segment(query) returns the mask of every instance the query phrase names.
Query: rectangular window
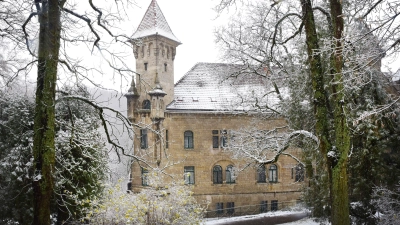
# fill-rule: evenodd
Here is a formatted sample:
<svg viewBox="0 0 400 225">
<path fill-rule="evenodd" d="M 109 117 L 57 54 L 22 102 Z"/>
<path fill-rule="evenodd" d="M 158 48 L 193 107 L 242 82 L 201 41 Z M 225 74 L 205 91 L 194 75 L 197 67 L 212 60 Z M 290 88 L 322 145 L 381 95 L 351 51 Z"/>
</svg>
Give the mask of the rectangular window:
<svg viewBox="0 0 400 225">
<path fill-rule="evenodd" d="M 270 165 L 269 172 L 269 182 L 274 183 L 276 183 L 278 181 L 277 170 L 277 166 L 273 164 L 274 165 Z"/>
<path fill-rule="evenodd" d="M 220 130 L 222 131 L 216 130 L 212 130 L 212 138 L 213 148 L 226 147 L 228 146 L 228 142 L 227 131 L 225 130 Z"/>
<path fill-rule="evenodd" d="M 266 172 L 265 165 L 259 165 L 259 167 L 257 169 L 257 182 L 260 183 L 266 183 Z"/>
<path fill-rule="evenodd" d="M 223 214 L 224 210 L 223 207 L 223 203 L 216 203 L 216 213 L 219 214 Z"/>
<path fill-rule="evenodd" d="M 229 214 L 233 214 L 234 212 L 234 202 L 228 202 L 227 205 L 227 213 Z"/>
<path fill-rule="evenodd" d="M 296 166 L 295 169 L 295 182 L 300 182 L 304 181 L 305 174 L 305 170 L 303 166 L 300 164 Z"/>
<path fill-rule="evenodd" d="M 184 169 L 184 180 L 185 184 L 195 184 L 195 171 L 194 166 L 185 166 Z"/>
<path fill-rule="evenodd" d="M 213 136 L 213 148 L 219 148 L 219 137 L 217 136 Z"/>
<path fill-rule="evenodd" d="M 212 130 L 212 136 L 213 134 L 212 138 L 213 148 L 219 148 L 219 139 L 218 130 Z"/>
<path fill-rule="evenodd" d="M 263 213 L 267 212 L 268 210 L 268 201 L 261 201 L 260 208 L 260 212 Z"/>
<path fill-rule="evenodd" d="M 167 72 L 167 62 L 166 64 L 165 62 L 164 67 L 165 72 Z"/>
<path fill-rule="evenodd" d="M 141 170 L 142 186 L 148 186 L 148 169 L 142 167 Z"/>
<path fill-rule="evenodd" d="M 144 63 L 144 67 L 145 71 L 147 71 L 148 63 Z"/>
<path fill-rule="evenodd" d="M 145 149 L 148 148 L 148 144 L 147 129 L 141 129 L 140 132 L 140 139 L 141 149 Z"/>
<path fill-rule="evenodd" d="M 220 137 L 221 135 L 221 141 L 220 143 L 221 147 L 226 147 L 228 146 L 227 131 L 225 130 L 221 130 Z"/>
<path fill-rule="evenodd" d="M 168 134 L 169 136 L 168 131 L 167 129 L 166 131 L 165 140 L 166 144 L 166 148 L 170 147 L 169 146 L 169 139 Z"/>
<path fill-rule="evenodd" d="M 192 131 L 185 131 L 184 134 L 184 148 L 187 149 L 193 149 L 194 147 L 193 138 L 194 140 L 193 133 Z"/>
<path fill-rule="evenodd" d="M 271 203 L 271 211 L 277 211 L 278 209 L 278 200 L 272 200 Z"/>
<path fill-rule="evenodd" d="M 223 148 L 228 146 L 227 143 L 227 137 L 225 136 L 221 136 L 221 147 Z"/>
</svg>

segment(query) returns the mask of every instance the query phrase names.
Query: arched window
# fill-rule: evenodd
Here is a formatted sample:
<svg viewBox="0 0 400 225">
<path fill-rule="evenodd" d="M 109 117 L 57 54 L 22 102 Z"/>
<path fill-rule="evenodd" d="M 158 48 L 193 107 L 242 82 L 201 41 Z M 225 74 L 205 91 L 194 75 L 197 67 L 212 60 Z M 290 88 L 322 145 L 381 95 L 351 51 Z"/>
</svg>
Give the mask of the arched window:
<svg viewBox="0 0 400 225">
<path fill-rule="evenodd" d="M 194 148 L 193 139 L 193 132 L 191 131 L 185 131 L 184 134 L 184 148 L 187 149 L 192 149 Z"/>
<path fill-rule="evenodd" d="M 151 104 L 150 100 L 144 100 L 142 104 L 142 109 L 151 109 Z"/>
<path fill-rule="evenodd" d="M 259 165 L 257 169 L 257 182 L 261 183 L 265 183 L 266 181 L 266 172 L 265 165 Z"/>
<path fill-rule="evenodd" d="M 278 181 L 277 166 L 273 164 L 273 165 L 270 166 L 269 171 L 269 182 L 273 182 L 273 183 Z"/>
<path fill-rule="evenodd" d="M 217 165 L 213 167 L 213 183 L 216 184 L 222 184 L 222 167 L 218 165 Z"/>
<path fill-rule="evenodd" d="M 226 169 L 226 183 L 235 183 L 234 169 L 233 165 L 228 165 Z"/>
<path fill-rule="evenodd" d="M 298 182 L 304 181 L 304 166 L 302 164 L 298 164 L 295 168 L 295 181 Z"/>
</svg>

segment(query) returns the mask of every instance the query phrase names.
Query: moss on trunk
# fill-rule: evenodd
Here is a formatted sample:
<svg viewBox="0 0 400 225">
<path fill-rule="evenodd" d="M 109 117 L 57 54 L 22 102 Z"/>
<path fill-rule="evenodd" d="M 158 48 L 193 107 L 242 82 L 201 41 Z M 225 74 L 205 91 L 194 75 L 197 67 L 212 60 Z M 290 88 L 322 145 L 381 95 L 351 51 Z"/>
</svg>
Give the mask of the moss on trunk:
<svg viewBox="0 0 400 225">
<path fill-rule="evenodd" d="M 319 54 L 314 53 L 319 50 L 318 40 L 311 0 L 301 0 L 302 5 L 303 19 L 306 35 L 306 40 L 308 56 L 308 61 L 310 65 L 310 74 L 313 86 L 314 94 L 314 107 L 316 119 L 315 130 L 320 142 L 319 151 L 323 154 L 326 161 L 328 176 L 330 186 L 331 220 L 333 225 L 350 225 L 349 210 L 348 188 L 347 159 L 350 146 L 350 135 L 345 116 L 344 94 L 342 69 L 343 65 L 342 48 L 342 35 L 344 23 L 341 16 L 342 12 L 341 2 L 337 0 L 330 1 L 333 30 L 333 39 L 335 40 L 332 47 L 335 49 L 331 57 L 331 73 L 334 77 L 334 83 L 330 84 L 332 97 L 330 101 L 326 98 L 327 94 L 325 89 L 324 76 L 321 59 Z M 334 108 L 333 119 L 333 124 L 329 120 L 328 111 L 331 104 Z M 330 157 L 328 158 L 328 151 L 334 151 L 338 158 Z M 334 130 L 334 138 L 329 135 L 329 130 Z"/>
<path fill-rule="evenodd" d="M 38 70 L 36 96 L 36 103 L 34 123 L 34 139 L 33 148 L 35 175 L 36 176 L 33 182 L 34 200 L 34 216 L 33 225 L 50 225 L 50 208 L 54 190 L 54 184 L 53 177 L 55 162 L 55 91 L 57 76 L 57 71 L 60 43 L 61 22 L 60 21 L 60 5 L 65 1 L 52 0 L 42 3 L 42 12 L 39 16 L 40 25 L 39 40 L 38 65 Z"/>
</svg>

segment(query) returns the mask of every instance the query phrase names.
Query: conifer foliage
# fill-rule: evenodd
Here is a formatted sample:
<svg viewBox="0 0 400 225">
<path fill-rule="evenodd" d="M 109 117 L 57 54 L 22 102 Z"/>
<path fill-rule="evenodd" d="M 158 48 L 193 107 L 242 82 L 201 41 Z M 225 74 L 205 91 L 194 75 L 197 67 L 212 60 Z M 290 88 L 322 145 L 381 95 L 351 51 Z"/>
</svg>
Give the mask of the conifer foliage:
<svg viewBox="0 0 400 225">
<path fill-rule="evenodd" d="M 107 154 L 104 141 L 98 130 L 99 126 L 99 120 L 91 108 L 79 101 L 69 100 L 59 102 L 56 106 L 56 144 L 55 189 L 52 200 L 52 219 L 59 224 L 79 218 L 81 211 L 88 205 L 82 204 L 77 204 L 76 199 L 90 199 L 99 197 L 103 189 L 102 182 L 107 171 Z M 33 202 L 32 181 L 39 178 L 33 174 L 32 140 L 33 136 L 33 115 L 35 104 L 32 98 L 22 95 L 1 93 L 0 144 L 0 171 L 1 177 L 0 186 L 1 198 L 0 221 L 4 222 L 24 224 L 30 223 L 33 217 L 32 200 Z M 88 93 L 83 87 L 75 89 L 69 88 L 62 92 L 87 97 Z"/>
</svg>

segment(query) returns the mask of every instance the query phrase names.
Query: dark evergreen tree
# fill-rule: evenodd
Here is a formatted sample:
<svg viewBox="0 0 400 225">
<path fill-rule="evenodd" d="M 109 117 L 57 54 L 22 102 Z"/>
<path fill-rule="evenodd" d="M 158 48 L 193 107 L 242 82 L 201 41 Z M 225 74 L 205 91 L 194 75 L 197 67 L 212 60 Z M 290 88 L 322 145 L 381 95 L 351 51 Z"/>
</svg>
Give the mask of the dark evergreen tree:
<svg viewBox="0 0 400 225">
<path fill-rule="evenodd" d="M 0 91 L 0 203 L 0 223 L 3 224 L 24 224 L 30 224 L 33 218 L 32 199 L 32 172 L 33 158 L 31 153 L 33 132 L 33 120 L 34 104 L 33 100 L 23 96 L 11 95 Z"/>
<path fill-rule="evenodd" d="M 100 122 L 94 109 L 78 100 L 59 101 L 56 106 L 56 154 L 55 191 L 52 202 L 52 217 L 59 225 L 79 218 L 83 207 L 94 198 L 99 197 L 103 189 L 102 183 L 107 172 L 107 153 L 105 149 L 105 142 L 98 130 Z M 41 178 L 33 174 L 33 157 L 32 153 L 33 133 L 33 123 L 35 103 L 31 97 L 0 93 L 0 179 L 0 196 L 2 204 L 0 206 L 0 223 L 6 223 L 31 224 L 33 217 L 32 200 L 33 202 L 32 181 Z M 88 97 L 88 91 L 84 88 L 64 88 L 64 94 Z"/>
</svg>

